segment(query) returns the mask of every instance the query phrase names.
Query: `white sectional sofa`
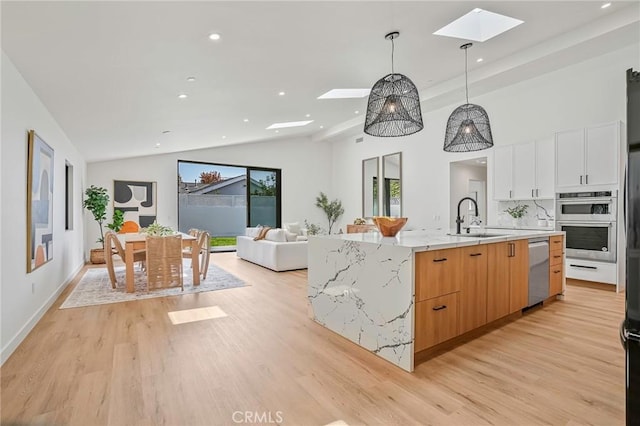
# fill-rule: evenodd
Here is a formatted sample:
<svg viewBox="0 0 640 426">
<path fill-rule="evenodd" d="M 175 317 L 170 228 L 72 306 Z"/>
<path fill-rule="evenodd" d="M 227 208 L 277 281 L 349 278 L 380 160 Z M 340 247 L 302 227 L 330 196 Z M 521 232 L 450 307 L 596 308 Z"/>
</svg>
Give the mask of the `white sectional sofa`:
<svg viewBox="0 0 640 426">
<path fill-rule="evenodd" d="M 307 241 L 299 241 L 293 240 L 287 241 L 285 230 L 281 229 L 275 229 L 268 231 L 264 239 L 255 241 L 254 239 L 257 234 L 256 228 L 247 228 L 245 235 L 237 237 L 236 244 L 237 256 L 243 259 L 275 271 L 284 271 L 300 269 L 306 269 L 308 265 L 307 254 Z"/>
</svg>

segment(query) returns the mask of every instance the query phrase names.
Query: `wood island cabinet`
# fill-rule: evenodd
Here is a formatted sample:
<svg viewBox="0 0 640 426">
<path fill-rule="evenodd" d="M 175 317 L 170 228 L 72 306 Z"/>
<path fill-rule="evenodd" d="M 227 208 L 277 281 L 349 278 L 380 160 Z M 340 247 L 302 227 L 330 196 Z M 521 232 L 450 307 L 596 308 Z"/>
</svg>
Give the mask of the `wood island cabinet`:
<svg viewBox="0 0 640 426">
<path fill-rule="evenodd" d="M 552 296 L 562 294 L 563 288 L 564 264 L 564 243 L 563 236 L 552 236 L 550 239 L 550 248 L 549 263 L 550 267 L 549 278 L 549 296 Z"/>
<path fill-rule="evenodd" d="M 462 269 L 462 254 L 460 249 L 445 249 L 432 251 L 420 252 L 416 254 L 416 301 L 422 301 L 436 297 L 459 291 L 461 287 Z"/>
<path fill-rule="evenodd" d="M 461 334 L 481 326 L 487 323 L 487 269 L 488 265 L 487 256 L 487 245 L 476 245 L 459 249 L 462 255 L 462 269 L 464 272 L 461 283 L 462 283 L 460 294 L 462 308 L 460 311 L 460 324 L 459 331 Z"/>
<path fill-rule="evenodd" d="M 509 247 L 507 242 L 492 244 L 487 245 L 487 256 L 488 260 L 487 279 L 487 321 L 490 322 L 506 316 L 510 314 L 510 282 L 509 259 Z"/>
<path fill-rule="evenodd" d="M 510 277 L 510 313 L 516 312 L 526 307 L 528 302 L 528 284 L 529 264 L 528 241 L 527 239 L 512 241 L 505 243 L 511 246 L 508 252 L 509 271 Z"/>
<path fill-rule="evenodd" d="M 455 337 L 459 334 L 458 323 L 459 304 L 458 303 L 458 292 L 453 293 L 416 303 L 416 320 L 415 345 L 414 351 L 420 351 Z"/>
</svg>

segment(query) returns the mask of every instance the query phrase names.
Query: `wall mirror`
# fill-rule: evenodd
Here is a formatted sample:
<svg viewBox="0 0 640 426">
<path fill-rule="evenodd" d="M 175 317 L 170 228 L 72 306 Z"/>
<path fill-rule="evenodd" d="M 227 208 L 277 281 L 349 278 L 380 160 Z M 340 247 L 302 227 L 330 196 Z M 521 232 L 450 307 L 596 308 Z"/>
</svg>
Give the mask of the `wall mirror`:
<svg viewBox="0 0 640 426">
<path fill-rule="evenodd" d="M 378 157 L 362 160 L 362 191 L 363 209 L 362 218 L 368 218 L 379 215 L 378 186 L 379 172 Z"/>
<path fill-rule="evenodd" d="M 402 217 L 402 152 L 389 154 L 382 157 L 382 195 L 383 215 L 393 217 Z"/>
</svg>

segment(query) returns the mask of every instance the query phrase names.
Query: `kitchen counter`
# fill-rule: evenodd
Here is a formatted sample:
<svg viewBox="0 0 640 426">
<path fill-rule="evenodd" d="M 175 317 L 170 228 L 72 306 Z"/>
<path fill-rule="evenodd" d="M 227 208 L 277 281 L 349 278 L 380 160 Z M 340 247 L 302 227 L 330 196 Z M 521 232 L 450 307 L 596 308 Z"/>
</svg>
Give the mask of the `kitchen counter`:
<svg viewBox="0 0 640 426">
<path fill-rule="evenodd" d="M 490 247 L 485 245 L 497 243 L 514 244 L 519 240 L 564 234 L 558 231 L 498 230 L 487 229 L 486 233 L 501 235 L 485 238 L 448 235 L 443 231 L 402 231 L 395 237 L 383 237 L 377 232 L 323 236 L 310 236 L 308 246 L 308 297 L 315 321 L 377 355 L 408 371 L 413 371 L 414 359 L 416 300 L 416 258 L 430 252 L 455 248 L 468 249 Z"/>
<path fill-rule="evenodd" d="M 427 231 L 423 230 L 401 231 L 394 237 L 383 237 L 380 233 L 376 232 L 349 234 L 339 234 L 327 236 L 311 236 L 310 240 L 318 239 L 327 240 L 347 241 L 408 248 L 415 252 L 425 251 L 492 243 L 557 235 L 563 235 L 562 231 L 548 230 L 521 230 L 507 229 L 487 228 L 481 232 L 476 233 L 499 234 L 491 237 L 478 237 L 453 235 L 444 231 Z"/>
</svg>

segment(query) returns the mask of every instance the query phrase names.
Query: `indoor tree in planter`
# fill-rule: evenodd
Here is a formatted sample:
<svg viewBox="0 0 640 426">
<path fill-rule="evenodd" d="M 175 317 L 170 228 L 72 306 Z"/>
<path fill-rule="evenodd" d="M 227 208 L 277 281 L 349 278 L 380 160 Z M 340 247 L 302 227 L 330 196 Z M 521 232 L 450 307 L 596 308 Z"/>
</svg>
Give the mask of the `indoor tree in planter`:
<svg viewBox="0 0 640 426">
<path fill-rule="evenodd" d="M 322 209 L 325 213 L 328 219 L 328 234 L 331 234 L 332 227 L 340 216 L 344 213 L 344 209 L 342 206 L 341 201 L 337 200 L 338 199 L 329 202 L 328 197 L 321 191 L 320 194 L 316 199 L 316 206 Z"/>
<path fill-rule="evenodd" d="M 104 237 L 102 224 L 106 219 L 106 212 L 109 201 L 109 196 L 106 189 L 102 187 L 91 186 L 85 190 L 85 198 L 83 202 L 83 207 L 90 211 L 99 226 L 100 232 L 100 237 L 96 242 L 102 243 L 102 249 L 91 249 L 91 263 L 104 263 Z"/>
</svg>

